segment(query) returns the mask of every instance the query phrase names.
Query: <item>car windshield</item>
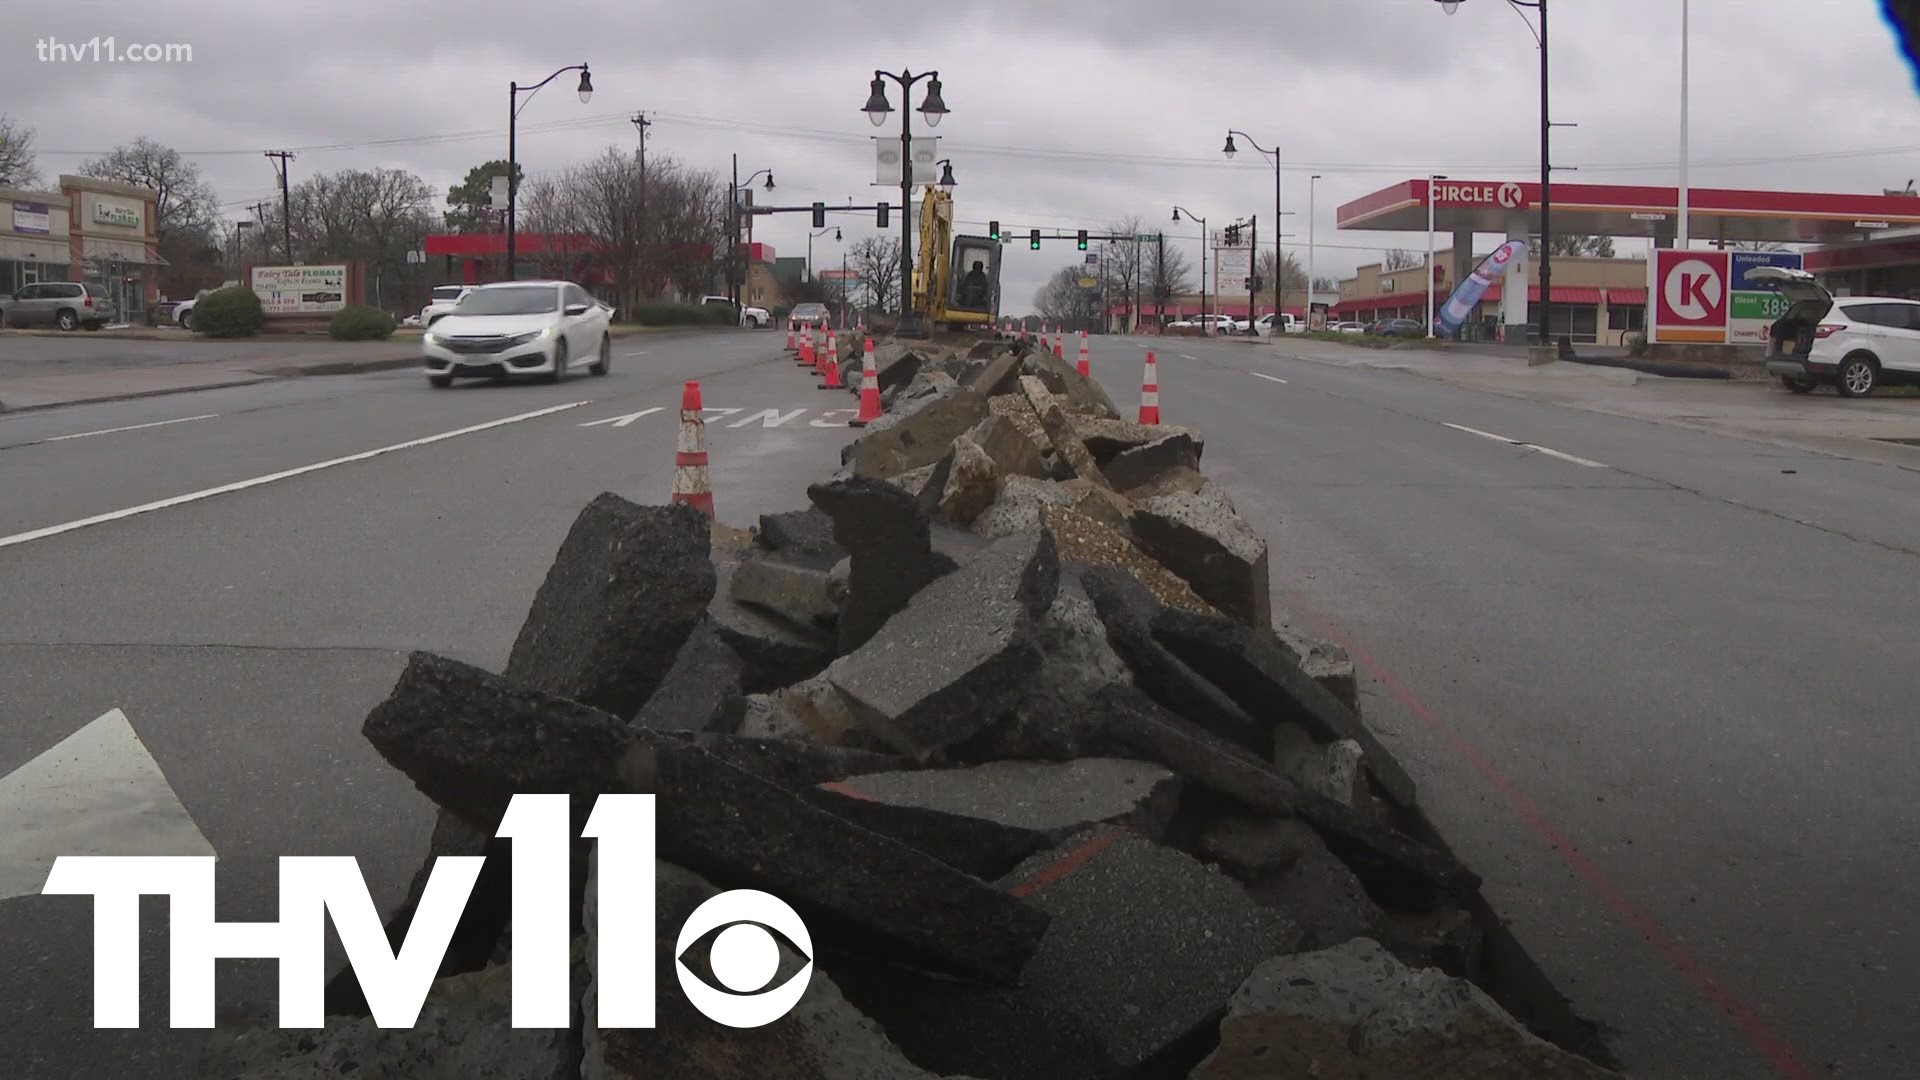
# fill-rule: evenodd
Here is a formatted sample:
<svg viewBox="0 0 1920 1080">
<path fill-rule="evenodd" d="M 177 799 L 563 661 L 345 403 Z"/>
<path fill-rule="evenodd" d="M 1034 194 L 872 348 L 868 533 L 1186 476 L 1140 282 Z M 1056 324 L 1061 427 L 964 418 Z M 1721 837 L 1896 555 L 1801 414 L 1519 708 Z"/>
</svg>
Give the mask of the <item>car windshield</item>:
<svg viewBox="0 0 1920 1080">
<path fill-rule="evenodd" d="M 794 310 L 795 315 L 801 317 L 813 317 L 823 315 L 827 312 L 825 306 L 817 303 L 809 303 L 797 306 Z"/>
<path fill-rule="evenodd" d="M 558 290 L 549 286 L 517 286 L 513 287 L 475 289 L 459 301 L 456 310 L 459 315 L 522 315 L 548 313 L 559 310 Z"/>
<path fill-rule="evenodd" d="M 459 299 L 463 289 L 461 286 L 446 286 L 444 287 L 437 287 L 433 290 L 432 299 L 438 301 L 454 301 Z"/>
</svg>

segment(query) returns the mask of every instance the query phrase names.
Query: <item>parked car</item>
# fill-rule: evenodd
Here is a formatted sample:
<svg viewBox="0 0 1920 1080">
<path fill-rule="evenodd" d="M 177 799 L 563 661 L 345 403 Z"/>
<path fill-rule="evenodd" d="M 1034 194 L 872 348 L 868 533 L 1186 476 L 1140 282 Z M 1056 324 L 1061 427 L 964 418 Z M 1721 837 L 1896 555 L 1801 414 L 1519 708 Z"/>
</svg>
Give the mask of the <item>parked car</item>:
<svg viewBox="0 0 1920 1080">
<path fill-rule="evenodd" d="M 763 308 L 752 306 L 744 306 L 739 309 L 739 314 L 735 324 L 743 327 L 757 329 L 771 326 L 773 319 L 771 312 Z M 703 297 L 701 303 L 705 305 L 720 306 L 735 308 L 734 302 L 726 296 L 711 295 Z"/>
<path fill-rule="evenodd" d="M 444 389 L 456 378 L 536 375 L 548 382 L 560 382 L 581 360 L 593 375 L 607 375 L 611 364 L 610 325 L 613 309 L 597 300 L 578 284 L 564 281 L 513 281 L 473 287 L 421 337 L 429 384 Z"/>
<path fill-rule="evenodd" d="M 1426 332 L 1423 324 L 1418 320 L 1407 318 L 1395 318 L 1378 321 L 1368 330 L 1373 335 L 1396 337 L 1424 337 Z"/>
<path fill-rule="evenodd" d="M 1329 324 L 1329 329 L 1339 333 L 1362 335 L 1368 332 L 1368 325 L 1362 322 L 1349 320 L 1347 321 L 1340 321 Z"/>
<path fill-rule="evenodd" d="M 1193 325 L 1204 327 L 1209 333 L 1223 336 L 1244 330 L 1244 324 L 1229 316 L 1213 314 L 1196 316 L 1193 321 Z"/>
<path fill-rule="evenodd" d="M 0 298 L 0 325 L 15 327 L 47 325 L 70 331 L 81 327 L 94 331 L 114 320 L 116 313 L 114 302 L 104 287 L 93 283 L 61 282 L 40 282 L 24 286 L 10 297 Z"/>
<path fill-rule="evenodd" d="M 1821 384 L 1831 384 L 1844 397 L 1864 397 L 1880 386 L 1920 385 L 1920 301 L 1889 297 L 1853 296 L 1836 298 L 1805 270 L 1767 266 L 1749 270 L 1746 280 L 1775 286 L 1791 303 L 1785 315 L 1772 325 L 1765 366 L 1783 388 L 1805 394 Z"/>
<path fill-rule="evenodd" d="M 1254 324 L 1258 333 L 1263 336 L 1273 336 L 1273 325 L 1276 319 L 1281 322 L 1281 333 L 1293 333 L 1302 331 L 1304 327 L 1300 319 L 1289 313 L 1283 313 L 1275 314 L 1271 313 L 1262 317 Z"/>
<path fill-rule="evenodd" d="M 830 320 L 830 312 L 825 304 L 808 302 L 796 305 L 790 314 L 789 319 L 791 325 L 796 331 L 809 328 L 824 329 L 828 327 Z"/>
<path fill-rule="evenodd" d="M 419 315 L 420 325 L 430 327 L 440 318 L 452 312 L 459 300 L 472 291 L 476 286 L 460 285 L 435 285 L 428 301 Z"/>
<path fill-rule="evenodd" d="M 158 307 L 162 322 L 170 323 L 191 330 L 192 312 L 196 304 L 217 289 L 210 287 L 201 289 L 192 297 L 185 300 L 163 302 Z M 227 288 L 240 286 L 242 282 L 235 280 L 226 280 L 218 288 Z"/>
</svg>

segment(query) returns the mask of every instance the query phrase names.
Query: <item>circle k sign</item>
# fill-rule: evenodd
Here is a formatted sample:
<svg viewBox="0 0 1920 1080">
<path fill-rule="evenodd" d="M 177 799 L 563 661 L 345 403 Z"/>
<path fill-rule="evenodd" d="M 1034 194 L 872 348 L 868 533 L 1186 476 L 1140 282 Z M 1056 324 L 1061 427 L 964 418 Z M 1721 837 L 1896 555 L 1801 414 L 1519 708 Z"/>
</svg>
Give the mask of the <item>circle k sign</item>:
<svg viewBox="0 0 1920 1080">
<path fill-rule="evenodd" d="M 1729 297 L 1729 257 L 1727 252 L 1692 251 L 1667 249 L 1654 252 L 1652 290 L 1655 306 L 1655 341 L 1723 343 L 1727 340 Z"/>
</svg>

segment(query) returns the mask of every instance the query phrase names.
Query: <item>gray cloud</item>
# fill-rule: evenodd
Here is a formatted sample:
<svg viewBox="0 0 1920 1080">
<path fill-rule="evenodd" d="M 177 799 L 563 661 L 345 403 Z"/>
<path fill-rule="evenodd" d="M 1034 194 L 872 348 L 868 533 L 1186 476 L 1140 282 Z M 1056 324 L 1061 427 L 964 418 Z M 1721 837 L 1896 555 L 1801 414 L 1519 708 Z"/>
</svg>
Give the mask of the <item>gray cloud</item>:
<svg viewBox="0 0 1920 1080">
<path fill-rule="evenodd" d="M 1389 245 L 1420 246 L 1423 237 L 1334 232 L 1334 207 L 1396 181 L 1438 170 L 1460 177 L 1529 178 L 1537 172 L 1537 57 L 1529 31 L 1500 0 L 1467 0 L 1452 18 L 1428 0 L 1207 0 L 1174 7 L 1131 0 L 1070 4 L 962 3 L 955 10 L 829 0 L 805 7 L 728 0 L 700 5 L 567 4 L 535 9 L 506 0 L 441 5 L 295 0 L 267 5 L 70 2 L 9 16 L 0 76 L 0 108 L 39 130 L 44 174 L 143 134 L 190 152 L 234 207 L 277 191 L 265 149 L 300 148 L 293 175 L 375 165 L 411 169 L 442 189 L 479 161 L 504 155 L 507 81 L 536 81 L 557 66 L 588 60 L 598 93 L 581 106 L 567 76 L 542 91 L 522 115 L 521 161 L 535 172 L 634 144 L 633 109 L 657 111 L 650 148 L 702 167 L 775 168 L 781 203 L 898 200 L 898 191 L 872 186 L 872 128 L 858 111 L 873 67 L 940 68 L 952 115 L 936 132 L 955 161 L 962 219 L 1069 229 L 1135 214 L 1199 252 L 1195 227 L 1165 220 L 1175 201 L 1220 221 L 1255 212 L 1271 236 L 1272 170 L 1249 150 L 1229 164 L 1218 153 L 1228 125 L 1282 144 L 1289 248 L 1306 244 L 1307 173 L 1318 172 L 1315 229 L 1322 271 L 1347 270 Z M 1704 186 L 1876 191 L 1920 174 L 1920 110 L 1894 39 L 1868 0 L 1794 0 L 1792 18 L 1754 0 L 1693 0 L 1693 183 Z M 1556 117 L 1580 126 L 1555 132 L 1556 160 L 1581 168 L 1563 181 L 1673 183 L 1678 155 L 1678 5 L 1672 0 L 1613 0 L 1555 8 L 1552 61 Z M 153 67 L 39 63 L 32 44 L 47 35 L 77 42 L 108 34 L 130 41 L 191 43 L 193 63 Z M 1008 295 L 1017 306 L 1058 266 L 1079 256 L 1068 243 L 1010 253 Z M 804 216 L 759 222 L 757 236 L 789 254 L 805 252 Z M 870 219 L 839 219 L 849 243 L 873 231 Z M 1809 155 L 1891 148 L 1900 153 L 1820 158 Z M 838 260 L 831 239 L 815 243 L 816 258 Z"/>
</svg>

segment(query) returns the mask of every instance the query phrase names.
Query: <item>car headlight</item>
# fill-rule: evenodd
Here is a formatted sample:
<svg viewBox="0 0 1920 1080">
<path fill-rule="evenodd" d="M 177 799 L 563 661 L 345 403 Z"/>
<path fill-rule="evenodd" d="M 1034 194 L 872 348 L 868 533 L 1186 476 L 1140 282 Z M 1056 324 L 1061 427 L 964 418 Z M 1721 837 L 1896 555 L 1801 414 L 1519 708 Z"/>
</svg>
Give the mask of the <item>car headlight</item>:
<svg viewBox="0 0 1920 1080">
<path fill-rule="evenodd" d="M 504 344 L 508 347 L 515 347 L 546 339 L 552 334 L 552 327 L 548 327 L 538 331 L 525 333 L 506 339 Z"/>
<path fill-rule="evenodd" d="M 428 345 L 438 345 L 441 341 L 435 332 L 429 330 L 423 334 L 423 342 Z"/>
</svg>

